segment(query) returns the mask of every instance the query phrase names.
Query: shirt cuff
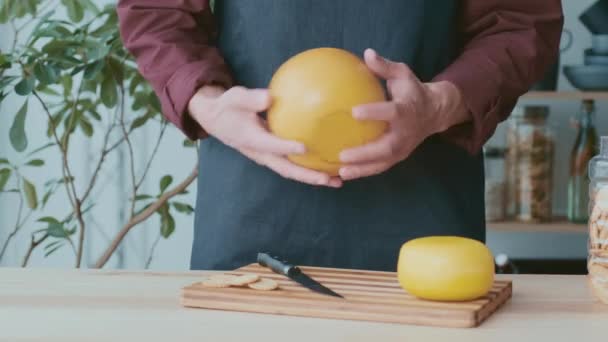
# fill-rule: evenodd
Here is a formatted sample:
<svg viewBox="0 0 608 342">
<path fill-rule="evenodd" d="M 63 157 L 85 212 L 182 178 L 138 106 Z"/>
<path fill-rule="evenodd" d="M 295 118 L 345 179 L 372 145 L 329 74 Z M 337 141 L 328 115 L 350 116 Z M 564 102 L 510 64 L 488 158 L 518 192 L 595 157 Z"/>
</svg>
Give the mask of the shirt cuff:
<svg viewBox="0 0 608 342">
<path fill-rule="evenodd" d="M 189 139 L 194 140 L 205 138 L 207 134 L 204 130 L 189 114 L 187 108 L 190 100 L 202 85 L 213 84 L 229 88 L 234 84 L 226 65 L 212 65 L 207 61 L 197 61 L 180 66 L 166 84 L 161 100 L 162 109 L 167 119 L 179 128 Z"/>
<path fill-rule="evenodd" d="M 470 113 L 471 121 L 453 127 L 440 134 L 441 138 L 465 148 L 472 155 L 478 154 L 486 141 L 492 136 L 501 118 L 508 116 L 516 102 L 500 94 L 505 90 L 500 87 L 500 81 L 488 76 L 494 73 L 490 70 L 472 70 L 464 64 L 457 61 L 443 72 L 434 78 L 433 81 L 448 81 L 455 85 L 461 92 L 465 105 Z M 476 68 L 483 68 L 482 63 L 478 63 Z"/>
</svg>

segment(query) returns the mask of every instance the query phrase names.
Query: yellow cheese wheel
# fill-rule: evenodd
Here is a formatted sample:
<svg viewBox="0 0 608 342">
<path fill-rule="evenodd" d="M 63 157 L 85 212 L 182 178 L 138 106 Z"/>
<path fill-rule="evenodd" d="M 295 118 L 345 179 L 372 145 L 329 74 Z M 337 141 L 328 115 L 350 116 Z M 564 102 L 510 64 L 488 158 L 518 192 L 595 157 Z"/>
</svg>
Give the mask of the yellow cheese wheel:
<svg viewBox="0 0 608 342">
<path fill-rule="evenodd" d="M 274 100 L 267 117 L 270 130 L 279 137 L 298 141 L 306 145 L 307 154 L 289 157 L 290 161 L 305 167 L 325 172 L 336 176 L 340 167 L 339 154 L 344 149 L 361 145 L 377 138 L 386 130 L 386 123 L 378 121 L 358 121 L 352 117 L 352 108 L 361 104 L 385 101 L 385 94 L 380 82 L 369 70 L 362 60 L 348 51 L 332 48 L 319 48 L 302 52 L 289 59 L 276 71 L 268 87 Z"/>
<path fill-rule="evenodd" d="M 484 244 L 476 240 L 461 237 L 449 236 L 433 236 L 414 239 L 404 244 L 401 248 L 398 263 L 398 277 L 400 285 L 409 293 L 417 297 L 424 299 L 442 301 L 463 301 L 472 300 L 486 295 L 492 287 L 494 279 L 494 260 L 491 252 Z"/>
</svg>

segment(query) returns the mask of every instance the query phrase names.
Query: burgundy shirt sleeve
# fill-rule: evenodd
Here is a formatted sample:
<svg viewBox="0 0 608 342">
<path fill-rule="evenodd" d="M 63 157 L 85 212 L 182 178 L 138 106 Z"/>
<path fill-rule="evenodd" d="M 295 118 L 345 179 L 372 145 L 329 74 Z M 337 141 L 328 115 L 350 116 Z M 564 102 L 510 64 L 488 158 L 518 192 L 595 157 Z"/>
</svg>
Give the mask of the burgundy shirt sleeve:
<svg viewBox="0 0 608 342">
<path fill-rule="evenodd" d="M 218 50 L 211 43 L 214 38 L 214 26 L 208 0 L 120 0 L 117 6 L 121 35 L 127 49 L 135 56 L 140 72 L 151 84 L 159 98 L 165 117 L 179 128 L 191 139 L 201 138 L 206 135 L 202 128 L 187 114 L 187 104 L 200 86 L 207 84 L 217 84 L 229 88 L 233 82 L 228 68 Z"/>
<path fill-rule="evenodd" d="M 472 117 L 472 121 L 454 127 L 443 133 L 442 137 L 465 148 L 472 154 L 478 153 L 485 142 L 491 137 L 499 123 L 507 118 L 515 105 L 519 96 L 523 94 L 537 81 L 542 78 L 546 69 L 554 62 L 558 52 L 563 22 L 563 14 L 560 0 L 467 0 L 462 3 L 461 23 L 459 27 L 461 38 L 460 56 L 433 80 L 448 80 L 459 88 Z"/>
</svg>

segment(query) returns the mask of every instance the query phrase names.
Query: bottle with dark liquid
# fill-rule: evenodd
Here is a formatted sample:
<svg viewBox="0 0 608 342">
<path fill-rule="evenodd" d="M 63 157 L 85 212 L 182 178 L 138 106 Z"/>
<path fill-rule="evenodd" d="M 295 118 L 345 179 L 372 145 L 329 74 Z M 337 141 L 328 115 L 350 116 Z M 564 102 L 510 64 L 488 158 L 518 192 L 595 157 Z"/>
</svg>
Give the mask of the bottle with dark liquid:
<svg viewBox="0 0 608 342">
<path fill-rule="evenodd" d="M 580 223 L 586 223 L 588 219 L 588 201 L 589 197 L 588 192 L 589 187 L 588 164 L 592 157 L 598 154 L 598 138 L 594 124 L 595 105 L 593 100 L 584 100 L 577 120 L 578 132 L 570 157 L 570 172 L 568 186 L 568 218 L 571 222 Z"/>
</svg>

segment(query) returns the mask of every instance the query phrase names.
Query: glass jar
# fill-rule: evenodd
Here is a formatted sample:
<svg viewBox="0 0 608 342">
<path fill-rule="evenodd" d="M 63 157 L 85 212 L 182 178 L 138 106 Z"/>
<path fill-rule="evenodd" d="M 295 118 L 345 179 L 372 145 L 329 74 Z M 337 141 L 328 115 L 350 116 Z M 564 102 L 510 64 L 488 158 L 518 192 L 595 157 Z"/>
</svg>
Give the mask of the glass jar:
<svg viewBox="0 0 608 342">
<path fill-rule="evenodd" d="M 577 223 L 587 223 L 589 207 L 588 204 L 589 192 L 588 164 L 592 157 L 598 154 L 598 139 L 594 123 L 594 118 L 595 106 L 593 100 L 583 100 L 581 109 L 576 120 L 577 134 L 570 156 L 570 171 L 568 183 L 568 210 L 567 214 L 569 221 Z"/>
<path fill-rule="evenodd" d="M 552 215 L 552 190 L 554 143 L 552 131 L 547 125 L 547 119 L 549 111 L 547 106 L 527 106 L 522 109 L 515 110 L 509 121 L 507 132 L 507 143 L 508 147 L 507 162 L 508 204 L 510 214 L 518 220 L 528 222 L 542 222 L 550 220 Z"/>
<path fill-rule="evenodd" d="M 505 172 L 505 165 L 504 161 L 505 155 L 505 149 L 497 147 L 485 147 L 484 152 L 485 188 L 485 210 L 486 222 L 505 220 L 506 183 L 504 174 Z"/>
<path fill-rule="evenodd" d="M 600 154 L 591 159 L 589 163 L 589 176 L 590 180 L 589 193 L 590 198 L 589 203 L 590 214 L 588 222 L 589 232 L 589 236 L 588 272 L 589 282 L 593 291 L 598 298 L 608 305 L 608 136 L 602 136 L 600 145 Z"/>
</svg>

